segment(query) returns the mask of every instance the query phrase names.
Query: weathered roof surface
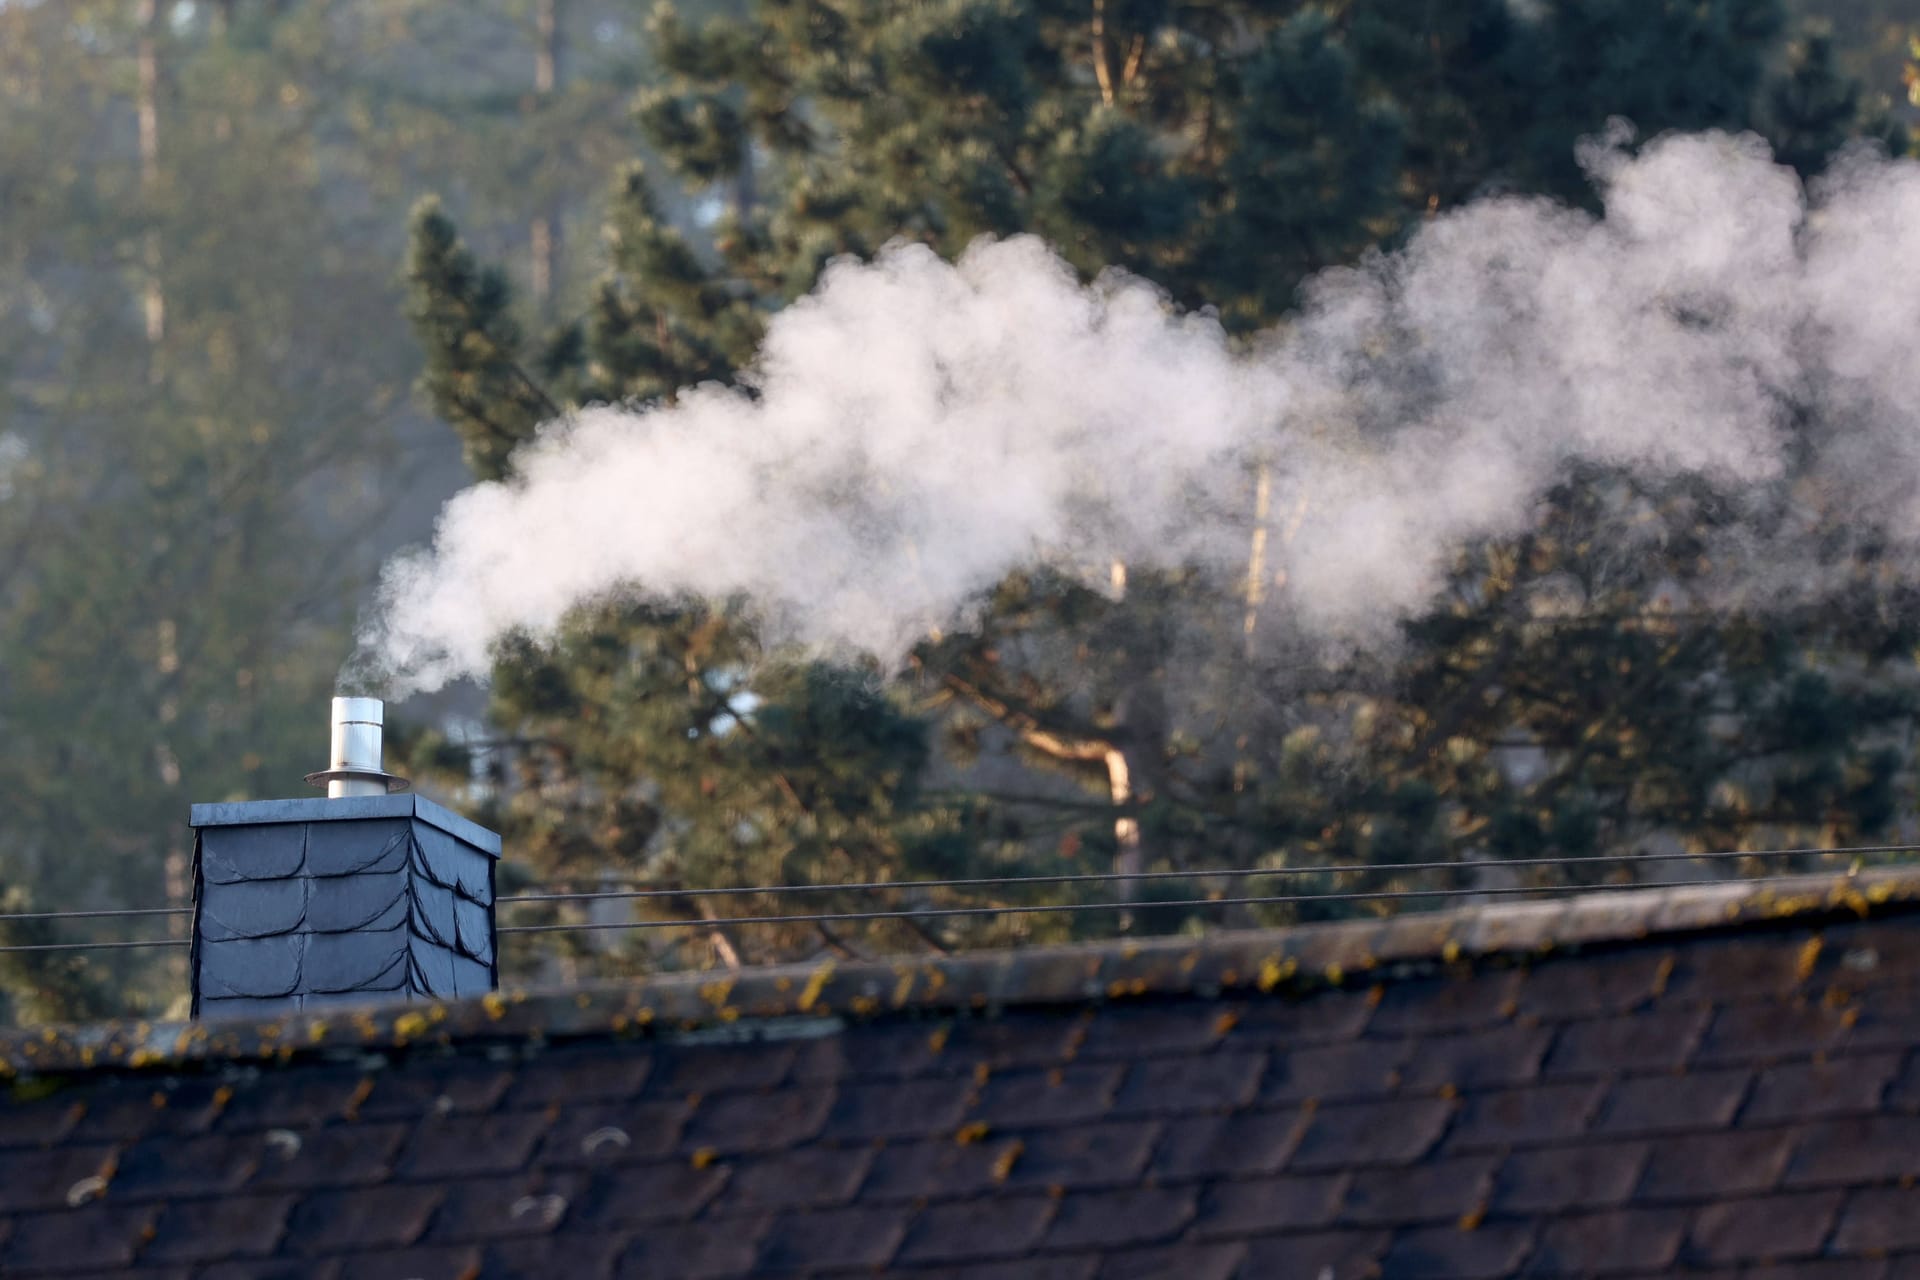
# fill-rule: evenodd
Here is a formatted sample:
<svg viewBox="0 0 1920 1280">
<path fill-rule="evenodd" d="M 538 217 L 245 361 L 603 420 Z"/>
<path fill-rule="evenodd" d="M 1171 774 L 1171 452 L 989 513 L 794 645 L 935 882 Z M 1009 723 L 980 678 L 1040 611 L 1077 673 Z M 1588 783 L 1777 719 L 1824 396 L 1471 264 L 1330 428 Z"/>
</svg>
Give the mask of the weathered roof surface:
<svg viewBox="0 0 1920 1280">
<path fill-rule="evenodd" d="M 0 1114 L 0 1273 L 246 1276 L 790 1276 L 1287 1278 L 1704 1274 L 1732 1279 L 1920 1277 L 1920 879 L 1879 872 L 1789 895 L 1741 886 L 1659 891 L 1175 943 L 1115 944 L 911 965 L 764 971 L 722 986 L 691 979 L 205 1031 L 118 1026 L 0 1045 L 20 1076 Z"/>
</svg>

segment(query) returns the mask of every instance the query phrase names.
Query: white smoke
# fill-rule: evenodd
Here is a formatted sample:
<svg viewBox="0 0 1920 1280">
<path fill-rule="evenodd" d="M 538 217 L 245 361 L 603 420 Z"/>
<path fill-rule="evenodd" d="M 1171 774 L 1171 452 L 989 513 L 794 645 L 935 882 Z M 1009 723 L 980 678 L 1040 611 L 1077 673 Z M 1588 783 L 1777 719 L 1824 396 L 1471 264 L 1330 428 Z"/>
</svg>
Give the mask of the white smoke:
<svg viewBox="0 0 1920 1280">
<path fill-rule="evenodd" d="M 1267 554 L 1286 588 L 1271 599 L 1309 632 L 1367 639 L 1430 599 L 1448 556 L 1466 539 L 1517 531 L 1570 460 L 1761 487 L 1785 471 L 1790 402 L 1815 403 L 1837 426 L 1815 469 L 1830 501 L 1885 521 L 1896 538 L 1920 537 L 1920 165 L 1852 155 L 1809 197 L 1757 139 L 1711 134 L 1665 138 L 1629 157 L 1614 136 L 1583 156 L 1605 206 L 1600 219 L 1537 199 L 1490 199 L 1428 222 L 1402 251 L 1320 276 L 1291 325 L 1237 344 L 1208 316 L 1177 314 L 1150 283 L 1114 272 L 1086 287 L 1038 240 L 982 241 L 952 265 L 913 245 L 830 267 L 814 294 L 776 315 L 748 382 L 757 394 L 708 385 L 660 409 L 594 408 L 552 424 L 518 454 L 509 480 L 472 487 L 447 504 L 430 550 L 390 564 L 364 645 L 403 692 L 486 671 L 492 642 L 515 631 L 547 638 L 573 606 L 617 594 L 753 599 L 777 639 L 895 659 L 1012 569 L 1038 562 L 1104 572 L 1109 561 L 1246 570 L 1253 472 L 1268 472 L 1275 523 L 1292 522 Z"/>
</svg>

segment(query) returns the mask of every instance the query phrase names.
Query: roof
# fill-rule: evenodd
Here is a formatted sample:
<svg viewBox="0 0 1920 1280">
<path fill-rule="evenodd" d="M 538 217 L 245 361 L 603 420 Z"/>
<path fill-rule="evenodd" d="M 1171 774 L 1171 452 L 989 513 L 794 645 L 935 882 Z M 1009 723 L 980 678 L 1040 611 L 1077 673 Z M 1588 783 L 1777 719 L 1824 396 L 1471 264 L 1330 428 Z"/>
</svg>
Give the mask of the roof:
<svg viewBox="0 0 1920 1280">
<path fill-rule="evenodd" d="M 1612 894 L 1290 930 L 952 957 L 933 963 L 818 966 L 340 1013 L 286 1023 L 102 1026 L 0 1039 L 0 1059 L 16 1074 L 0 1117 L 0 1273 L 179 1276 L 896 1276 L 1046 1280 L 1641 1275 L 1898 1280 L 1920 1271 L 1920 877 L 1900 870 L 1775 890 L 1737 884 Z"/>
</svg>

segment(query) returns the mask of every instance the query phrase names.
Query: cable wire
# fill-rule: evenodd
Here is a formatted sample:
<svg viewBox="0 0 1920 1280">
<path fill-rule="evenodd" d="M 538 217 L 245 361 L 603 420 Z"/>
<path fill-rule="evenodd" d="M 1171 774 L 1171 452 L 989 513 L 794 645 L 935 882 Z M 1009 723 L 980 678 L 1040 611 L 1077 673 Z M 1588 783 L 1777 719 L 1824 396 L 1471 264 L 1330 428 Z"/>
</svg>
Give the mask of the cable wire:
<svg viewBox="0 0 1920 1280">
<path fill-rule="evenodd" d="M 33 912 L 0 914 L 0 922 L 11 921 L 32 921 L 92 918 L 156 916 L 190 914 L 193 908 L 188 906 L 181 907 Z"/>
<path fill-rule="evenodd" d="M 674 928 L 714 929 L 740 925 L 855 922 L 891 919 L 921 920 L 946 917 L 1099 911 L 1143 911 L 1151 909 L 1393 900 L 1554 893 L 1569 895 L 1569 886 L 1514 886 L 1506 887 L 1233 897 L 1148 901 L 1065 904 L 1032 904 L 860 912 L 748 916 L 693 920 L 651 920 L 498 926 L 498 934 Z M 1665 885 L 1609 884 L 1576 887 L 1576 893 L 1692 887 L 1715 884 L 1749 885 L 1817 879 L 1816 872 Z"/>
<path fill-rule="evenodd" d="M 191 939 L 177 938 L 122 941 L 51 943 L 42 944 L 0 945 L 0 954 L 11 953 L 70 951 L 183 946 L 189 945 Z"/>
<path fill-rule="evenodd" d="M 1684 853 L 1645 853 L 1521 859 L 1492 859 L 1474 862 L 1455 860 L 1391 864 L 1386 863 L 1288 867 L 1092 873 L 938 880 L 880 881 L 777 886 L 644 889 L 518 894 L 497 898 L 498 905 L 554 901 L 762 895 L 890 890 L 921 890 L 1051 884 L 1134 882 L 1228 878 L 1284 877 L 1379 872 L 1399 873 L 1464 868 L 1536 867 L 1801 856 L 1830 856 L 1920 852 L 1920 845 L 1881 845 L 1826 849 L 1786 849 Z"/>
</svg>

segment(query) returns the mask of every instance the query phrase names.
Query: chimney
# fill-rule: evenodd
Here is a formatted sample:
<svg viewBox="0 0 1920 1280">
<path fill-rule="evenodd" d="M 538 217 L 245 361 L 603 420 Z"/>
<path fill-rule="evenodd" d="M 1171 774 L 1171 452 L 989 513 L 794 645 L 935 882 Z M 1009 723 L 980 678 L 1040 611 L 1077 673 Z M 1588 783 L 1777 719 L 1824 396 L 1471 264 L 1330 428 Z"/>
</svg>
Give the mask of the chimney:
<svg viewBox="0 0 1920 1280">
<path fill-rule="evenodd" d="M 493 886 L 501 837 L 424 798 L 407 794 L 408 782 L 382 769 L 383 705 L 379 699 L 337 697 L 332 700 L 331 765 L 306 779 L 326 786 L 328 797 L 194 805 L 189 819 L 195 831 L 192 1008 L 194 1017 L 278 1015 L 329 1004 L 465 996 L 491 991 L 497 984 Z"/>
</svg>

